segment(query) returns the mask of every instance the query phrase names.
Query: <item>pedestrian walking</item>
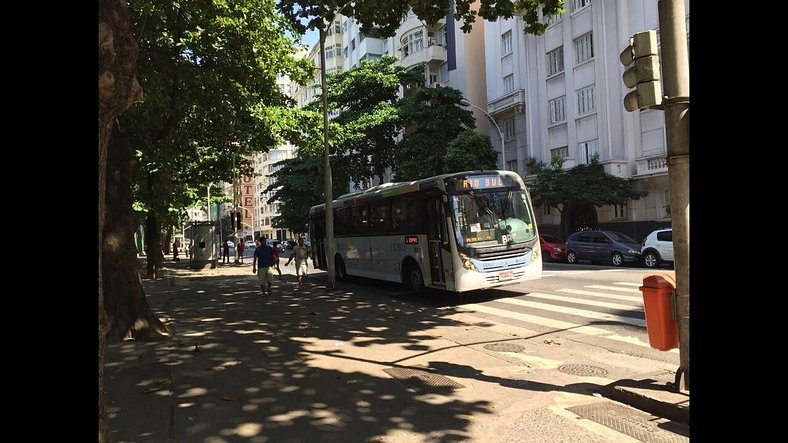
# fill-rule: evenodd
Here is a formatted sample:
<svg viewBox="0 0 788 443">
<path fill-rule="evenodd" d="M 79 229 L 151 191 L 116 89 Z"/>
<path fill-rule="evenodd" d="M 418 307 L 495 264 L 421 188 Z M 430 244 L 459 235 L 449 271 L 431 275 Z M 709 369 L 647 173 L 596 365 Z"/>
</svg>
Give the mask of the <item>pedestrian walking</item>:
<svg viewBox="0 0 788 443">
<path fill-rule="evenodd" d="M 278 278 L 281 282 L 282 278 L 282 273 L 280 267 L 280 254 L 279 241 L 273 242 L 274 267 L 276 270 L 278 274 Z"/>
<path fill-rule="evenodd" d="M 287 262 L 286 267 L 295 258 L 295 263 L 296 273 L 298 280 L 298 289 L 302 288 L 308 267 L 307 260 L 309 256 L 309 250 L 307 246 L 305 246 L 303 238 L 298 238 L 298 244 L 293 248 L 293 252 Z"/>
<path fill-rule="evenodd" d="M 229 245 L 228 241 L 225 241 L 222 246 L 222 250 L 223 256 L 222 263 L 227 263 L 229 260 Z"/>
<path fill-rule="evenodd" d="M 243 241 L 239 241 L 237 246 L 235 247 L 237 248 L 239 257 L 240 263 L 243 263 L 243 254 L 245 247 L 244 243 Z"/>
<path fill-rule="evenodd" d="M 179 242 L 176 240 L 173 244 L 173 260 L 175 261 L 179 261 L 179 256 L 178 258 L 179 250 L 178 252 Z"/>
<path fill-rule="evenodd" d="M 274 255 L 273 248 L 267 245 L 265 237 L 260 237 L 259 241 L 260 246 L 255 248 L 253 255 L 253 264 L 252 271 L 257 275 L 262 294 L 271 296 L 271 290 L 273 279 L 273 272 L 272 268 L 274 263 Z"/>
</svg>

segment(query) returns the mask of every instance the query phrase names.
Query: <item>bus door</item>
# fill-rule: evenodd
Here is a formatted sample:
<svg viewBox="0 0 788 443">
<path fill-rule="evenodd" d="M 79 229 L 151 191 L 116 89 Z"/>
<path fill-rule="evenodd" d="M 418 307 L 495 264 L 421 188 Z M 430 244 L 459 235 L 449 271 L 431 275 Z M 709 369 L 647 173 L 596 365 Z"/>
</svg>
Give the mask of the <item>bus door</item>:
<svg viewBox="0 0 788 443">
<path fill-rule="evenodd" d="M 446 286 L 444 271 L 442 245 L 446 237 L 445 228 L 445 219 L 442 199 L 440 195 L 427 198 L 428 241 L 428 250 L 431 281 L 434 285 Z"/>
</svg>

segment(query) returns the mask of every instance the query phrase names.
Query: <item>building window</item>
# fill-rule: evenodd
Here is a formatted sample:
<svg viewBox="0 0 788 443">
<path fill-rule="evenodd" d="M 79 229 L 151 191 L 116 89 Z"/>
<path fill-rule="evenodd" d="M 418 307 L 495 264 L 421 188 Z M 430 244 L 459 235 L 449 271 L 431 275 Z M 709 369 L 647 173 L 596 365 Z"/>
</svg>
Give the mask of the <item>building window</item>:
<svg viewBox="0 0 788 443">
<path fill-rule="evenodd" d="M 346 45 L 343 50 L 343 56 L 346 57 L 348 56 L 348 48 Z"/>
<path fill-rule="evenodd" d="M 565 96 L 562 96 L 549 101 L 550 117 L 550 122 L 553 123 L 561 122 L 566 120 L 565 107 Z"/>
<path fill-rule="evenodd" d="M 621 205 L 615 204 L 613 205 L 614 209 L 614 218 L 619 219 L 625 219 L 626 217 L 626 204 Z"/>
<path fill-rule="evenodd" d="M 502 50 L 502 55 L 506 55 L 512 53 L 512 34 L 511 29 L 503 34 L 501 38 Z"/>
<path fill-rule="evenodd" d="M 555 15 L 551 15 L 547 16 L 546 22 L 548 27 L 556 24 L 561 21 L 562 14 L 553 14 Z"/>
<path fill-rule="evenodd" d="M 591 4 L 591 0 L 572 0 L 572 10 L 573 12 L 583 8 Z"/>
<path fill-rule="evenodd" d="M 551 156 L 551 158 L 567 158 L 569 155 L 568 146 L 564 146 L 556 148 L 550 150 Z"/>
<path fill-rule="evenodd" d="M 595 85 L 591 85 L 577 91 L 577 116 L 583 116 L 595 112 Z"/>
<path fill-rule="evenodd" d="M 347 30 L 347 20 L 346 20 L 342 22 L 341 32 L 346 32 Z"/>
<path fill-rule="evenodd" d="M 515 137 L 515 120 L 513 116 L 504 120 L 503 121 L 503 131 L 505 140 L 513 140 Z"/>
<path fill-rule="evenodd" d="M 593 44 L 592 33 L 590 32 L 574 40 L 575 51 L 576 59 L 576 64 L 581 63 L 594 57 Z"/>
<path fill-rule="evenodd" d="M 544 205 L 543 208 L 543 214 L 546 215 L 551 215 L 551 211 L 550 208 L 552 208 L 548 205 Z"/>
<path fill-rule="evenodd" d="M 333 59 L 334 57 L 334 47 L 332 46 L 326 48 L 326 59 Z"/>
<path fill-rule="evenodd" d="M 595 155 L 598 155 L 598 140 L 589 140 L 591 141 L 583 142 L 578 144 L 579 148 L 579 162 L 581 163 L 590 164 Z"/>
<path fill-rule="evenodd" d="M 563 46 L 561 46 L 547 53 L 547 77 L 563 72 L 564 71 Z"/>
<path fill-rule="evenodd" d="M 402 49 L 403 57 L 407 57 L 407 56 L 416 52 L 422 51 L 424 49 L 423 40 L 423 31 L 419 30 L 403 36 L 401 41 L 402 45 Z"/>
<path fill-rule="evenodd" d="M 508 75 L 503 78 L 504 88 L 504 93 L 507 94 L 513 92 L 515 88 L 514 87 L 514 81 L 513 74 L 509 74 L 511 75 Z"/>
<path fill-rule="evenodd" d="M 340 22 L 335 22 L 334 28 L 334 32 L 338 34 L 342 32 L 342 29 L 340 24 L 337 24 Z"/>
<path fill-rule="evenodd" d="M 351 39 L 350 46 L 350 51 L 354 51 L 356 49 L 355 38 L 353 39 Z"/>
</svg>

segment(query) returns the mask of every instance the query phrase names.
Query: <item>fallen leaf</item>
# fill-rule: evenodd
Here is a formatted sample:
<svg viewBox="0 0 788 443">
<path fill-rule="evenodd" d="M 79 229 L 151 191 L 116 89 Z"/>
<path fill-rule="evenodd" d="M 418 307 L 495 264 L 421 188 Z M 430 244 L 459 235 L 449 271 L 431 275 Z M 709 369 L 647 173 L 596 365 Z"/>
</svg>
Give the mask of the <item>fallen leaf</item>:
<svg viewBox="0 0 788 443">
<path fill-rule="evenodd" d="M 235 401 L 239 399 L 240 398 L 238 395 L 234 394 L 228 394 L 224 396 L 223 395 L 222 400 L 227 401 Z"/>
</svg>

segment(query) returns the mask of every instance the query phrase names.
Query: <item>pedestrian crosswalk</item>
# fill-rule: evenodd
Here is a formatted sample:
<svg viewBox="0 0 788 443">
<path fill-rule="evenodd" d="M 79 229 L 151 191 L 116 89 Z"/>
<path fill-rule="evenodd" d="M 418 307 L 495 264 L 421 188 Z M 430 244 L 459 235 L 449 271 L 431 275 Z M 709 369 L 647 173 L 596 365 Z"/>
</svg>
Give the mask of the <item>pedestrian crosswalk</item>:
<svg viewBox="0 0 788 443">
<path fill-rule="evenodd" d="M 593 284 L 575 288 L 563 288 L 546 291 L 526 293 L 518 296 L 490 300 L 483 303 L 462 304 L 462 308 L 476 315 L 487 319 L 521 327 L 541 334 L 554 332 L 581 339 L 583 335 L 595 340 L 609 342 L 612 349 L 617 344 L 641 349 L 650 347 L 646 333 L 646 323 L 642 295 L 639 289 L 642 283 L 622 282 L 602 284 Z M 677 349 L 668 352 L 678 353 Z"/>
</svg>

